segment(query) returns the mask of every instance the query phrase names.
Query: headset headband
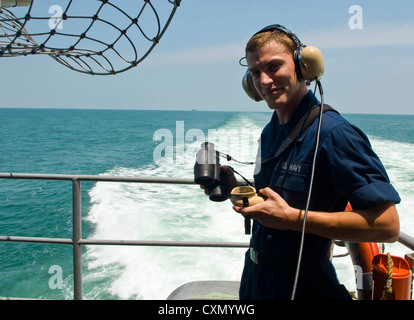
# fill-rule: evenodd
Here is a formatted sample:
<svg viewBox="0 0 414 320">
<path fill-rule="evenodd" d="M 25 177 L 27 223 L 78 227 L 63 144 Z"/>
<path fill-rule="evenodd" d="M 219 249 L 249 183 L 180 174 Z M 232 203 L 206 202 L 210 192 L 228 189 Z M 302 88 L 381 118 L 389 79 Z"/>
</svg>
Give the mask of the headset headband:
<svg viewBox="0 0 414 320">
<path fill-rule="evenodd" d="M 296 45 L 296 49 L 300 49 L 306 47 L 293 32 L 281 25 L 277 24 L 274 24 L 267 26 L 262 29 L 254 34 L 251 38 L 252 38 L 258 34 L 266 32 L 271 31 L 277 30 L 282 32 L 288 36 L 295 44 Z M 246 59 L 246 57 L 243 57 L 239 60 L 239 64 L 244 67 L 248 67 L 248 65 L 242 61 Z"/>
<path fill-rule="evenodd" d="M 281 25 L 277 24 L 273 24 L 266 27 L 255 33 L 252 37 L 253 37 L 258 34 L 270 31 L 278 30 L 284 33 L 292 39 L 297 46 L 299 48 L 304 46 L 299 39 L 293 32 Z"/>
</svg>

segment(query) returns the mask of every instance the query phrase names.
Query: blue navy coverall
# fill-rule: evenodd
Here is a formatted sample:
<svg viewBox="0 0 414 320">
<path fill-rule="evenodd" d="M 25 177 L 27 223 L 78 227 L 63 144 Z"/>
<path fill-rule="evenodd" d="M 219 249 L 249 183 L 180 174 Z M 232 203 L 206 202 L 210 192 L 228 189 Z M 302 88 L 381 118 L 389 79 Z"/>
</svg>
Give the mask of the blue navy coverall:
<svg viewBox="0 0 414 320">
<path fill-rule="evenodd" d="M 343 211 L 349 201 L 354 209 L 367 209 L 382 201 L 400 202 L 400 197 L 389 181 L 386 171 L 372 148 L 365 134 L 334 111 L 328 111 L 323 114 L 319 148 L 316 163 L 312 194 L 309 210 L 329 212 Z M 268 228 L 254 220 L 249 250 L 246 253 L 245 263 L 241 281 L 240 299 L 290 299 L 292 291 L 298 256 L 301 233 L 287 230 L 282 231 Z M 310 177 L 318 124 L 316 119 L 298 138 L 290 147 L 277 158 L 261 165 L 260 171 L 254 175 L 256 190 L 268 187 L 279 193 L 290 206 L 299 209 L 305 209 L 310 182 Z M 332 240 L 306 233 L 299 279 L 296 294 L 296 299 L 350 299 L 349 294 L 339 282 L 334 268 L 328 257 L 329 250 Z M 288 123 L 280 126 L 276 111 L 263 131 L 260 139 L 262 160 L 273 157 L 281 143 L 293 129 L 302 116 L 311 108 L 319 103 L 313 93 L 309 91 L 294 112 Z"/>
</svg>

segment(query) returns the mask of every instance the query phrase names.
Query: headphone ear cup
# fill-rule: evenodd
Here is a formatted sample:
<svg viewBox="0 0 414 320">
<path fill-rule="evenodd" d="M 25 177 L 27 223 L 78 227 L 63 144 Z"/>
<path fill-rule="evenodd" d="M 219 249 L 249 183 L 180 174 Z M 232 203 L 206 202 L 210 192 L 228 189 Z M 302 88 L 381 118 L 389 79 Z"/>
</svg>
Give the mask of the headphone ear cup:
<svg viewBox="0 0 414 320">
<path fill-rule="evenodd" d="M 320 80 L 324 73 L 324 63 L 323 56 L 320 50 L 313 46 L 306 46 L 300 50 L 300 52 L 297 56 L 299 66 L 300 70 L 300 77 L 305 80 L 309 81 Z"/>
<path fill-rule="evenodd" d="M 302 74 L 302 70 L 304 70 L 304 64 L 302 60 L 301 53 L 302 47 L 299 47 L 301 48 L 297 48 L 294 52 L 293 59 L 294 60 L 296 73 L 299 80 L 299 81 L 303 81 L 305 80 Z"/>
<path fill-rule="evenodd" d="M 242 79 L 242 86 L 247 95 L 252 99 L 258 102 L 259 101 L 263 100 L 259 93 L 256 89 L 253 83 L 253 79 L 252 79 L 251 75 L 248 70 L 247 70 L 245 74 Z"/>
</svg>

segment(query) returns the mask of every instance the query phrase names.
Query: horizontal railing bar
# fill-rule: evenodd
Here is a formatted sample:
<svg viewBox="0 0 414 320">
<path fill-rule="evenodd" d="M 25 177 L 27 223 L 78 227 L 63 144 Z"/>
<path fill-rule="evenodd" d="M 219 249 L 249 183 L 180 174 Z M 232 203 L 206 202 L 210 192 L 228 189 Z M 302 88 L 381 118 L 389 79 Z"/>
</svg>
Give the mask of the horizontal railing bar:
<svg viewBox="0 0 414 320">
<path fill-rule="evenodd" d="M 412 250 L 414 250 L 414 238 L 409 235 L 404 233 L 405 232 L 400 232 L 399 238 L 398 242 L 399 242 L 407 247 Z"/>
<path fill-rule="evenodd" d="M 42 174 L 20 173 L 0 173 L 0 179 L 16 179 L 39 180 L 66 180 L 70 181 L 74 180 L 85 181 L 93 181 L 116 182 L 124 182 L 147 183 L 176 184 L 195 184 L 194 179 L 186 178 L 178 178 L 156 177 L 136 177 L 120 176 L 98 175 L 76 175 L 54 174 Z"/>
<path fill-rule="evenodd" d="M 80 239 L 77 244 L 84 245 L 119 245 L 142 246 L 187 247 L 197 247 L 238 248 L 247 248 L 250 243 L 238 242 L 219 242 L 197 241 L 164 241 L 142 240 L 118 240 L 96 239 Z M 0 236 L 0 241 L 21 242 L 46 243 L 73 244 L 72 239 L 56 238 L 28 237 L 12 236 Z"/>
<path fill-rule="evenodd" d="M 95 239 L 81 239 L 78 243 L 82 245 L 120 245 L 143 246 L 154 246 L 199 247 L 227 247 L 240 248 L 249 247 L 249 242 L 219 242 L 175 241 L 164 241 L 142 240 L 117 240 Z M 58 238 L 32 237 L 10 236 L 0 236 L 0 241 L 21 242 L 48 243 L 73 244 L 72 239 Z M 414 250 L 414 238 L 402 232 L 401 233 L 398 241 L 409 249 Z"/>
<path fill-rule="evenodd" d="M 71 244 L 72 246 L 73 242 L 72 239 L 56 238 L 35 237 L 31 237 L 11 236 L 0 236 L 0 241 L 21 242 L 45 243 L 52 243 L 67 244 Z"/>
<path fill-rule="evenodd" d="M 79 241 L 79 244 L 86 245 L 120 245 L 151 246 L 184 247 L 217 247 L 240 248 L 245 248 L 249 247 L 249 242 L 225 242 L 191 241 L 163 241 L 141 240 L 120 240 L 84 239 Z"/>
</svg>

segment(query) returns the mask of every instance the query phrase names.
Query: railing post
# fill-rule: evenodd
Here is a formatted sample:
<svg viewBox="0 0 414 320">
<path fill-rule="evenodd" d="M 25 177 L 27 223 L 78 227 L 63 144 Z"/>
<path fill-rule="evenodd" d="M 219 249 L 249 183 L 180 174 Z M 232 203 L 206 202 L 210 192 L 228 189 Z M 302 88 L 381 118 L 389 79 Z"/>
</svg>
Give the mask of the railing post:
<svg viewBox="0 0 414 320">
<path fill-rule="evenodd" d="M 81 187 L 79 179 L 74 178 L 72 181 L 73 187 L 73 261 L 74 283 L 74 300 L 82 300 L 82 249 L 79 243 L 82 234 L 81 227 Z"/>
</svg>

